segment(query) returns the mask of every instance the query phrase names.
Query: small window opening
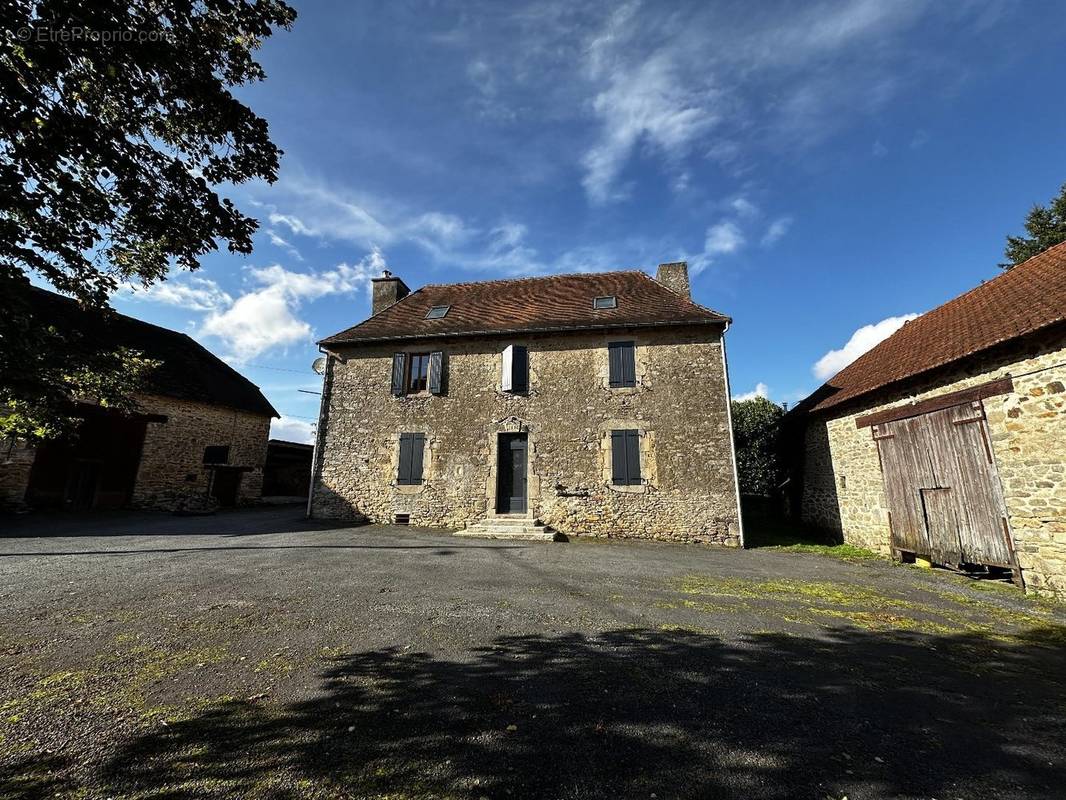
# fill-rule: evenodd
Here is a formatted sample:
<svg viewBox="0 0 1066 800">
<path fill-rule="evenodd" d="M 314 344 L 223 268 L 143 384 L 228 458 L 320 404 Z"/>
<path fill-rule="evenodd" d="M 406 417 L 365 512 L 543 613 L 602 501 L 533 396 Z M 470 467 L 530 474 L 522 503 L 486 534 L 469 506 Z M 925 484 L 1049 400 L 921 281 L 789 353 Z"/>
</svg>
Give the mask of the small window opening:
<svg viewBox="0 0 1066 800">
<path fill-rule="evenodd" d="M 410 521 L 410 514 L 406 513 L 399 513 L 395 515 L 395 525 L 409 525 Z"/>
<path fill-rule="evenodd" d="M 617 301 L 615 296 L 602 296 L 594 298 L 593 305 L 594 309 L 612 309 L 617 307 Z"/>
<path fill-rule="evenodd" d="M 228 462 L 229 458 L 229 446 L 218 445 L 206 446 L 203 455 L 203 464 L 224 464 Z"/>
<path fill-rule="evenodd" d="M 442 306 L 434 306 L 426 313 L 425 319 L 437 319 L 444 318 L 450 309 L 450 305 L 446 305 Z"/>
</svg>

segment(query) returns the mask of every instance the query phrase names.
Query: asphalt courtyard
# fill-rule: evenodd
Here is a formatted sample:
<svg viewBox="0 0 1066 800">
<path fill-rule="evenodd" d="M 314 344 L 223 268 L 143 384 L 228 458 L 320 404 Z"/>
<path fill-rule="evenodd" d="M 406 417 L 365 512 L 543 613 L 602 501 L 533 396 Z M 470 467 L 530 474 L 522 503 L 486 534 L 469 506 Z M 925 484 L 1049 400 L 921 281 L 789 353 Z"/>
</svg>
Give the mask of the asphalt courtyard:
<svg viewBox="0 0 1066 800">
<path fill-rule="evenodd" d="M 193 518 L 141 515 L 0 517 L 0 793 L 3 798 L 169 798 L 202 797 L 333 798 L 913 798 L 1062 797 L 1066 789 L 1066 615 L 1062 607 L 1025 598 L 1015 590 L 874 559 L 845 560 L 815 554 L 581 539 L 555 544 L 461 540 L 438 532 L 306 522 L 290 507 Z"/>
</svg>

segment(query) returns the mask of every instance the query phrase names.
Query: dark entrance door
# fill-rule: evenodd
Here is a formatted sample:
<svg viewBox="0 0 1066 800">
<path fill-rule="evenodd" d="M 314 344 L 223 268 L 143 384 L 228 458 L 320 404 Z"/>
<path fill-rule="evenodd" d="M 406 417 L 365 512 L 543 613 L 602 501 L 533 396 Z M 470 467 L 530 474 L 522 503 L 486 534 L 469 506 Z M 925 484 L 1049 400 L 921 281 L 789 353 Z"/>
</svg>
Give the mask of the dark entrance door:
<svg viewBox="0 0 1066 800">
<path fill-rule="evenodd" d="M 214 467 L 214 473 L 211 486 L 211 495 L 221 507 L 232 507 L 237 504 L 238 492 L 241 476 L 241 470 L 222 466 Z"/>
<path fill-rule="evenodd" d="M 497 513 L 523 512 L 527 511 L 527 438 L 525 433 L 514 433 L 499 435 Z"/>
</svg>

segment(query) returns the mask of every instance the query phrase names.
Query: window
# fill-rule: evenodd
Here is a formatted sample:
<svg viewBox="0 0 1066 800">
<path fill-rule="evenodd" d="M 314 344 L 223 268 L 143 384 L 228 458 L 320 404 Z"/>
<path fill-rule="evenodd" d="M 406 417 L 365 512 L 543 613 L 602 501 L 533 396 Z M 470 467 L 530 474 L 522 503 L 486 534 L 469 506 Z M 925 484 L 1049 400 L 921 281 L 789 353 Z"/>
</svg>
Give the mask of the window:
<svg viewBox="0 0 1066 800">
<path fill-rule="evenodd" d="M 635 374 L 635 344 L 631 342 L 613 342 L 608 344 L 609 354 L 609 384 L 611 388 L 636 387 Z"/>
<path fill-rule="evenodd" d="M 406 382 L 406 394 L 413 394 L 426 391 L 428 384 L 428 377 L 430 357 L 429 353 L 409 354 Z"/>
<path fill-rule="evenodd" d="M 423 457 L 425 438 L 423 433 L 401 433 L 399 444 L 399 462 L 397 484 L 402 485 L 420 485 L 423 481 Z"/>
<path fill-rule="evenodd" d="M 639 437 L 639 430 L 611 430 L 612 467 L 612 484 L 617 485 L 641 485 Z"/>
<path fill-rule="evenodd" d="M 502 365 L 502 387 L 503 391 L 514 393 L 525 393 L 528 389 L 528 352 L 526 346 L 516 345 L 509 345 L 503 350 Z"/>
<path fill-rule="evenodd" d="M 212 445 L 205 447 L 203 455 L 203 464 L 224 464 L 228 462 L 229 458 L 229 445 Z"/>
<path fill-rule="evenodd" d="M 433 394 L 442 394 L 444 390 L 444 354 L 440 351 L 435 352 L 409 354 L 401 352 L 394 354 L 392 363 L 391 392 L 396 397 L 412 394 L 419 394 L 427 390 Z"/>
<path fill-rule="evenodd" d="M 434 306 L 426 313 L 425 319 L 440 319 L 445 317 L 451 306 L 446 305 L 444 306 Z"/>
<path fill-rule="evenodd" d="M 593 308 L 598 310 L 605 309 L 612 309 L 617 307 L 617 301 L 615 296 L 602 296 L 594 298 L 593 304 Z"/>
</svg>

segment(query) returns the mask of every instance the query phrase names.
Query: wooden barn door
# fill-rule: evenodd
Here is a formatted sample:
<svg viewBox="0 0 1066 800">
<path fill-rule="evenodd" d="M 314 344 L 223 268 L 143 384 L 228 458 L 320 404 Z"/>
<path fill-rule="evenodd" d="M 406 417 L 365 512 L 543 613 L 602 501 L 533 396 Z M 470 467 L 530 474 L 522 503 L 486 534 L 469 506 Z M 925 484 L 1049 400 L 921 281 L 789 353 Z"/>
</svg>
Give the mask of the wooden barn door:
<svg viewBox="0 0 1066 800">
<path fill-rule="evenodd" d="M 982 403 L 973 402 L 873 426 L 873 434 L 878 446 L 890 520 L 893 550 L 928 556 L 943 565 L 980 564 L 1016 568 L 1001 485 L 992 453 Z"/>
</svg>

